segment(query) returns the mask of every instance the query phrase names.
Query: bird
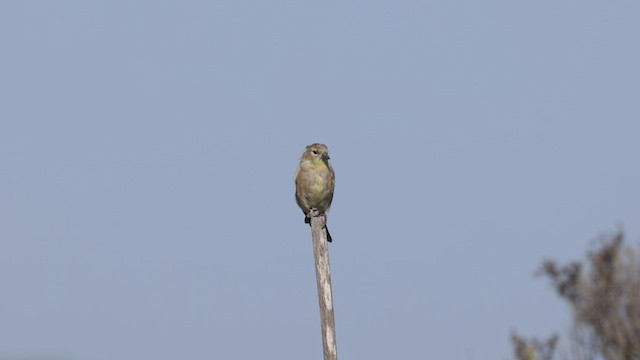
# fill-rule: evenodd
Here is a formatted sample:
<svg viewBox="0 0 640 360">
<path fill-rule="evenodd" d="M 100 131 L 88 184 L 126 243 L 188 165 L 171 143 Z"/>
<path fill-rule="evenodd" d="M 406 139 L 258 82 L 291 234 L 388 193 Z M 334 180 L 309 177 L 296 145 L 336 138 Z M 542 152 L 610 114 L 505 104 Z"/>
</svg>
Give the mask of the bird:
<svg viewBox="0 0 640 360">
<path fill-rule="evenodd" d="M 326 145 L 318 143 L 314 143 L 306 147 L 296 171 L 295 180 L 296 189 L 295 194 L 296 202 L 305 215 L 305 223 L 310 223 L 310 214 L 313 209 L 317 210 L 320 215 L 324 216 L 328 242 L 332 242 L 332 238 L 326 225 L 326 213 L 329 209 L 331 205 L 334 193 L 335 179 L 335 174 L 333 169 L 329 162 L 330 156 Z"/>
</svg>

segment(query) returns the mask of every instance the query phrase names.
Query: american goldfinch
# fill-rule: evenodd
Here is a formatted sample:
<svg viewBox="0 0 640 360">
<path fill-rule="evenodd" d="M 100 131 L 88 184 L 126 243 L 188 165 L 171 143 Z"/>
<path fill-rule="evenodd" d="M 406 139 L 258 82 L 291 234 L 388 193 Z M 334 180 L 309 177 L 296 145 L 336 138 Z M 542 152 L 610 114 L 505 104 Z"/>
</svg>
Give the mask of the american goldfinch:
<svg viewBox="0 0 640 360">
<path fill-rule="evenodd" d="M 296 188 L 295 196 L 297 203 L 305 215 L 305 223 L 310 223 L 309 213 L 315 208 L 321 215 L 325 216 L 325 228 L 327 232 L 327 238 L 330 243 L 332 239 L 326 226 L 326 213 L 329 209 L 333 199 L 335 180 L 335 174 L 328 160 L 330 159 L 327 146 L 323 144 L 315 143 L 308 146 L 303 154 L 296 172 L 295 180 Z"/>
</svg>

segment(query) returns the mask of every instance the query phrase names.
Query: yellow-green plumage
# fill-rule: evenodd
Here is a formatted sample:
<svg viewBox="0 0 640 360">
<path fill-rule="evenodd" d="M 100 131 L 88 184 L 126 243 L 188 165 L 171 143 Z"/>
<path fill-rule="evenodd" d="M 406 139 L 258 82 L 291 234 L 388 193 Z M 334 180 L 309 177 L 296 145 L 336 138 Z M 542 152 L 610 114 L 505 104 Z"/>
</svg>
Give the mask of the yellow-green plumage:
<svg viewBox="0 0 640 360">
<path fill-rule="evenodd" d="M 335 181 L 335 174 L 329 162 L 328 148 L 322 144 L 315 143 L 307 147 L 302 157 L 296 172 L 295 182 L 296 184 L 296 201 L 306 217 L 312 209 L 317 209 L 320 214 L 326 214 L 331 205 L 333 197 Z M 331 241 L 331 238 L 327 228 L 328 240 Z M 304 220 L 308 223 L 308 216 Z"/>
</svg>

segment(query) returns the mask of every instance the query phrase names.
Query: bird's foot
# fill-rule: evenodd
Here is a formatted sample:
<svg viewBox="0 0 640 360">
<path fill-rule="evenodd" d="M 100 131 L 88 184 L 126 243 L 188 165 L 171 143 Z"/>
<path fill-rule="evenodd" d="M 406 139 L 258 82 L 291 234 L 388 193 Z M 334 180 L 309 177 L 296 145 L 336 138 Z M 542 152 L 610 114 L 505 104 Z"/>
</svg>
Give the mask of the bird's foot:
<svg viewBox="0 0 640 360">
<path fill-rule="evenodd" d="M 308 214 L 307 213 L 307 217 L 312 218 L 310 217 L 315 217 L 320 216 L 320 213 L 317 208 L 311 208 Z"/>
</svg>

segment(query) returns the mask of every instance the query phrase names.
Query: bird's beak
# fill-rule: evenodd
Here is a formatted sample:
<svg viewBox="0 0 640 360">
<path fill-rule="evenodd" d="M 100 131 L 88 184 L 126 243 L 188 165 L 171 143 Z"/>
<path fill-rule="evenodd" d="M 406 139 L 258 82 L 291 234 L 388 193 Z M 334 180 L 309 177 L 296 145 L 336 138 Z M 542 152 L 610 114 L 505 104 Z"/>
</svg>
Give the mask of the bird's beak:
<svg viewBox="0 0 640 360">
<path fill-rule="evenodd" d="M 329 154 L 327 153 L 323 153 L 321 156 L 322 159 L 325 160 L 329 160 L 330 158 Z"/>
</svg>

